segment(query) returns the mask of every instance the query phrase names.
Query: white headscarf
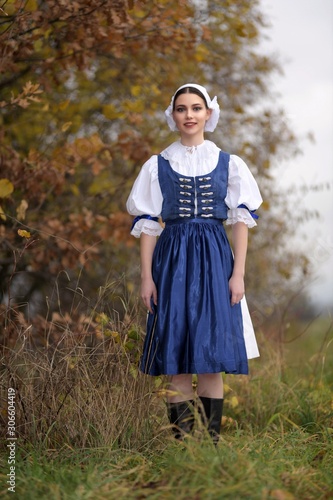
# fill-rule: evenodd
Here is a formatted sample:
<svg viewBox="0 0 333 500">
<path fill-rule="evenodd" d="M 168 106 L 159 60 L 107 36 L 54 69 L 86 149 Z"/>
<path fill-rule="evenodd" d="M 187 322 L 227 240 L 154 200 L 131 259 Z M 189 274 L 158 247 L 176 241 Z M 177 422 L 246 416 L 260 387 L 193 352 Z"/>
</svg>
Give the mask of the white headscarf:
<svg viewBox="0 0 333 500">
<path fill-rule="evenodd" d="M 208 132 L 213 132 L 215 129 L 219 119 L 220 110 L 216 95 L 212 101 L 207 91 L 203 86 L 196 84 L 192 83 L 188 83 L 179 87 L 173 96 L 170 103 L 169 107 L 165 110 L 166 119 L 170 129 L 173 131 L 177 131 L 178 130 L 175 122 L 173 118 L 173 108 L 174 98 L 178 91 L 184 88 L 191 87 L 198 89 L 202 93 L 206 100 L 208 108 L 212 110 L 211 115 L 207 121 L 204 130 Z"/>
</svg>

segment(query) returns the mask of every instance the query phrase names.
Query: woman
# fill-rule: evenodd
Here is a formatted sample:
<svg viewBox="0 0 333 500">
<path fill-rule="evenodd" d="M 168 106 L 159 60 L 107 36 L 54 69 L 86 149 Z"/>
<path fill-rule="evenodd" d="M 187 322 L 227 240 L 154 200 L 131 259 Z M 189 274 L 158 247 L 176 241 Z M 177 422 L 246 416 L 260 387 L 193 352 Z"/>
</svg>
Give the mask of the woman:
<svg viewBox="0 0 333 500">
<path fill-rule="evenodd" d="M 215 444 L 219 437 L 223 405 L 223 381 L 221 373 L 248 374 L 248 359 L 259 356 L 256 340 L 244 296 L 244 281 L 248 228 L 256 225 L 254 212 L 262 202 L 258 187 L 246 164 L 238 157 L 221 151 L 213 142 L 204 139 L 204 132 L 215 130 L 220 112 L 216 97 L 212 101 L 205 88 L 196 84 L 189 83 L 178 88 L 165 113 L 169 128 L 180 133 L 180 140 L 172 144 L 159 155 L 154 155 L 144 164 L 127 201 L 128 212 L 136 217 L 132 227 L 132 235 L 141 238 L 141 297 L 148 310 L 147 332 L 140 369 L 145 373 L 156 376 L 163 374 L 170 376 L 170 390 L 167 402 L 169 418 L 176 438 L 181 439 L 192 430 L 194 396 L 191 376 L 197 373 L 197 391 L 202 415 Z M 233 256 L 222 222 L 232 225 Z M 164 230 L 158 221 L 160 217 L 165 224 Z"/>
</svg>

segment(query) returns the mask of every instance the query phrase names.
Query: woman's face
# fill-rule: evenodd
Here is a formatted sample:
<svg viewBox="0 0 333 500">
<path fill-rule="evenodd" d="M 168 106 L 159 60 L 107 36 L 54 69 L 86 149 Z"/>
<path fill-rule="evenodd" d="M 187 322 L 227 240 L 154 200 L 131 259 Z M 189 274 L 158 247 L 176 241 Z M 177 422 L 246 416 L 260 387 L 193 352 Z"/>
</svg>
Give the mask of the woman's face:
<svg viewBox="0 0 333 500">
<path fill-rule="evenodd" d="M 204 131 L 205 125 L 211 114 L 211 110 L 206 108 L 204 100 L 196 94 L 185 93 L 180 95 L 176 100 L 173 113 L 173 117 L 179 131 L 182 139 L 194 145 L 195 143 L 200 144 L 204 138 Z"/>
</svg>

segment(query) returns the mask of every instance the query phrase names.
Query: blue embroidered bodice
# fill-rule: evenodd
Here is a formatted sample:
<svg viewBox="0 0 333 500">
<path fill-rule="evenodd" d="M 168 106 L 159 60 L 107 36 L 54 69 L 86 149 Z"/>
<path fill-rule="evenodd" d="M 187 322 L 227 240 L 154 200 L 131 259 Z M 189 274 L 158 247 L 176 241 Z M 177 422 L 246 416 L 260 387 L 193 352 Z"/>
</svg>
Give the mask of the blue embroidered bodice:
<svg viewBox="0 0 333 500">
<path fill-rule="evenodd" d="M 224 201 L 227 195 L 228 177 L 228 170 L 230 155 L 221 151 L 217 165 L 209 174 L 202 176 L 188 176 L 180 175 L 171 168 L 169 161 L 164 159 L 160 154 L 158 157 L 158 174 L 159 182 L 163 198 L 163 202 L 161 215 L 163 221 L 172 220 L 180 218 L 212 218 L 226 220 L 228 208 Z"/>
</svg>

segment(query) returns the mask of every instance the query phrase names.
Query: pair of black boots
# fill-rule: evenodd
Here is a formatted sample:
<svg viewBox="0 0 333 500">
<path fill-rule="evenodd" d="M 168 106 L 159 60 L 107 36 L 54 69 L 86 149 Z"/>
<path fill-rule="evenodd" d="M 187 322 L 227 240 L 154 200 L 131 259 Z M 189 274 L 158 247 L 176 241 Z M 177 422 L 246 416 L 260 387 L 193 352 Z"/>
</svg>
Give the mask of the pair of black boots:
<svg viewBox="0 0 333 500">
<path fill-rule="evenodd" d="M 192 400 L 174 403 L 167 403 L 168 415 L 175 438 L 182 441 L 186 436 L 192 432 L 195 421 L 195 416 L 194 412 L 195 402 Z M 204 425 L 207 428 L 215 446 L 216 446 L 219 440 L 223 408 L 223 399 L 199 397 L 198 410 Z"/>
</svg>

